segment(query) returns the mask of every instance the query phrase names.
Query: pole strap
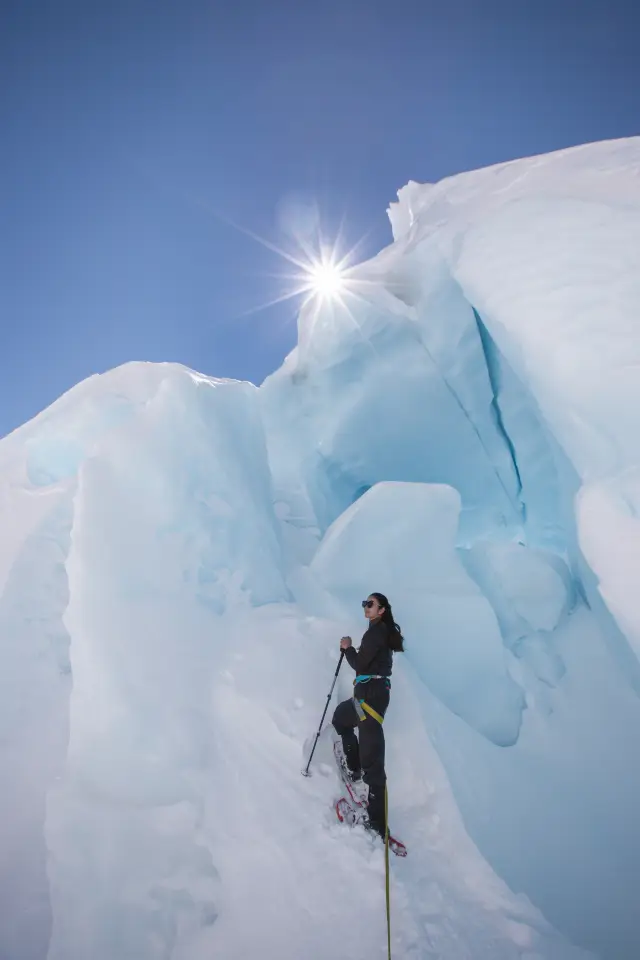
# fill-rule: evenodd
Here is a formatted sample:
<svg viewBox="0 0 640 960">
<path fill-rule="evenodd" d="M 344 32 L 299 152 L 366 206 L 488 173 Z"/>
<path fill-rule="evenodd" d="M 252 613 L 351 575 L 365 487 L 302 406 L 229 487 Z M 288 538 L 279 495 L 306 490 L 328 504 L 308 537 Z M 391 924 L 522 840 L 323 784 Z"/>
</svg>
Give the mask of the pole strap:
<svg viewBox="0 0 640 960">
<path fill-rule="evenodd" d="M 390 911 L 390 882 L 389 859 L 389 838 L 388 815 L 388 799 L 387 786 L 385 781 L 385 873 L 386 895 L 387 940 L 388 950 L 388 960 L 391 960 L 391 934 Z"/>
</svg>

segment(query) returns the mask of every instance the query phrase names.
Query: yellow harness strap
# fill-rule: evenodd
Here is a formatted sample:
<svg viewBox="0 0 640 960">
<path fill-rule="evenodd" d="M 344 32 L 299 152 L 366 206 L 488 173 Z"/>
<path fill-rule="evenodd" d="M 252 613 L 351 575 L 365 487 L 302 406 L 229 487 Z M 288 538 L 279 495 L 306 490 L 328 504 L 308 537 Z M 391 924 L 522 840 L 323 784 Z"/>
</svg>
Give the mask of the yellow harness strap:
<svg viewBox="0 0 640 960">
<path fill-rule="evenodd" d="M 383 716 L 382 716 L 363 700 L 361 701 L 361 705 L 364 711 L 381 724 L 383 724 Z"/>
</svg>

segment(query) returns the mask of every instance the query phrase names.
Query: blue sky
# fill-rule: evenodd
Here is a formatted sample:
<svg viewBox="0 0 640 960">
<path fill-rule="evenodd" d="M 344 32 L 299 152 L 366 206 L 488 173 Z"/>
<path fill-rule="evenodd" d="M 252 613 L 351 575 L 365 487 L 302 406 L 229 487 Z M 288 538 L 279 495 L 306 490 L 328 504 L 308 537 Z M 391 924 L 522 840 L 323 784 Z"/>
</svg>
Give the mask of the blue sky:
<svg viewBox="0 0 640 960">
<path fill-rule="evenodd" d="M 286 244 L 279 212 L 292 201 L 318 202 L 325 236 L 333 236 L 342 220 L 349 245 L 366 235 L 360 254 L 369 256 L 391 240 L 385 207 L 406 180 L 432 181 L 463 170 L 594 140 L 640 133 L 640 11 L 630 0 L 322 0 L 108 0 L 4 0 L 0 17 L 0 436 L 22 423 L 84 377 L 132 359 L 177 360 L 210 374 L 261 381 L 295 344 L 295 311 L 292 303 L 250 313 L 282 292 L 286 264 L 228 222 Z"/>
</svg>

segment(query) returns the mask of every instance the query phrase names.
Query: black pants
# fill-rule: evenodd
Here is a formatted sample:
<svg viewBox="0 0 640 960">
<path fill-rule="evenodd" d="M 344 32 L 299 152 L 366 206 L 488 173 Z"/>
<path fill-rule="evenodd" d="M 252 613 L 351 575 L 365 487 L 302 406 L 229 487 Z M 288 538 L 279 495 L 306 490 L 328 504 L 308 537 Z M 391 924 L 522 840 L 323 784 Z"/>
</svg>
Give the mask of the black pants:
<svg viewBox="0 0 640 960">
<path fill-rule="evenodd" d="M 365 720 L 358 720 L 353 698 L 339 704 L 334 713 L 332 722 L 337 733 L 341 736 L 345 756 L 350 770 L 355 772 L 362 768 L 364 779 L 369 788 L 368 814 L 371 826 L 384 837 L 386 833 L 385 805 L 384 798 L 386 778 L 385 769 L 385 742 L 382 724 L 367 714 Z M 363 699 L 383 717 L 389 704 L 389 689 L 383 680 L 371 680 L 363 684 L 358 684 L 354 691 L 354 695 L 358 700 Z M 354 733 L 357 725 L 359 736 Z"/>
</svg>

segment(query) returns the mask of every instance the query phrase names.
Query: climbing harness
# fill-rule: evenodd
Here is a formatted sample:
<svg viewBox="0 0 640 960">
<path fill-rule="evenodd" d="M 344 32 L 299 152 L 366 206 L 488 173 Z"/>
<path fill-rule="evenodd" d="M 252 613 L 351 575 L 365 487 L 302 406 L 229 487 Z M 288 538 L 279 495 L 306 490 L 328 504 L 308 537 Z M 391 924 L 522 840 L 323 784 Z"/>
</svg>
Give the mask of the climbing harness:
<svg viewBox="0 0 640 960">
<path fill-rule="evenodd" d="M 380 714 L 363 699 L 354 698 L 352 700 L 359 722 L 366 720 L 367 714 L 381 724 L 383 724 L 383 716 Z"/>
<path fill-rule="evenodd" d="M 373 679 L 380 679 L 385 680 L 388 687 L 390 687 L 390 679 L 388 676 L 380 675 L 358 675 L 353 682 L 355 687 L 358 683 L 365 683 Z"/>
</svg>

